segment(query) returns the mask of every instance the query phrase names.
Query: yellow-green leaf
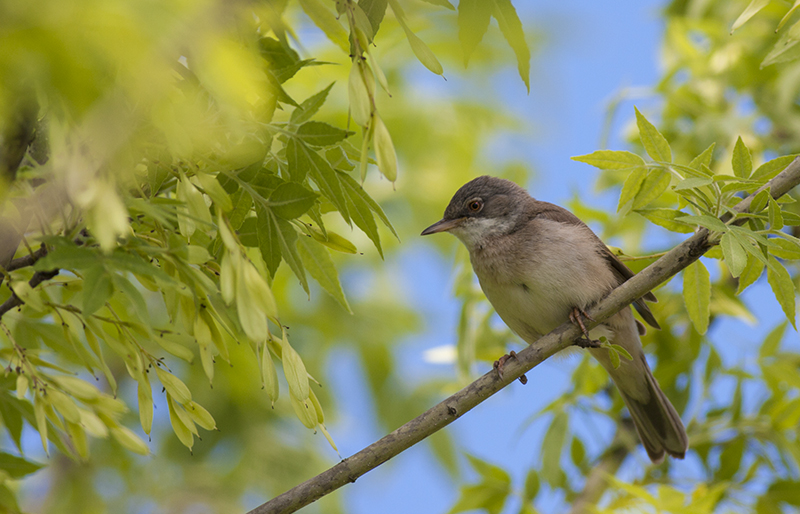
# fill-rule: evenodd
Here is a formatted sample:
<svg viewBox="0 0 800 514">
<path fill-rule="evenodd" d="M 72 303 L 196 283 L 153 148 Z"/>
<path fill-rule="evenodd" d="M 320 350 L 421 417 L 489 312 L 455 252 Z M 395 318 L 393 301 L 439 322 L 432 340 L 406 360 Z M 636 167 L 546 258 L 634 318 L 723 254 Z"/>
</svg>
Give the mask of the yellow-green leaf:
<svg viewBox="0 0 800 514">
<path fill-rule="evenodd" d="M 571 157 L 571 159 L 579 162 L 583 162 L 600 169 L 605 170 L 623 170 L 630 169 L 645 165 L 645 161 L 640 156 L 627 151 L 599 150 L 589 154 Z"/>
<path fill-rule="evenodd" d="M 317 27 L 335 44 L 347 54 L 350 52 L 347 32 L 338 20 L 334 13 L 319 0 L 299 0 L 300 5 L 303 10 Z"/>
<path fill-rule="evenodd" d="M 653 160 L 661 162 L 671 162 L 672 158 L 671 150 L 667 141 L 664 137 L 640 112 L 636 107 L 635 109 L 636 117 L 641 141 L 647 153 Z"/>
<path fill-rule="evenodd" d="M 767 271 L 767 278 L 775 296 L 782 308 L 784 313 L 789 321 L 796 330 L 796 319 L 797 313 L 796 308 L 795 287 L 791 276 L 783 265 L 774 257 L 770 255 L 769 260 L 770 264 Z"/>
<path fill-rule="evenodd" d="M 684 270 L 683 275 L 683 293 L 684 301 L 689 317 L 699 334 L 705 334 L 708 328 L 710 310 L 709 310 L 711 295 L 711 287 L 709 274 L 702 262 L 698 260 L 693 263 Z"/>
<path fill-rule="evenodd" d="M 741 136 L 739 136 L 735 144 L 732 157 L 732 166 L 735 176 L 742 178 L 749 178 L 753 170 L 752 158 L 749 150 L 742 140 Z"/>
<path fill-rule="evenodd" d="M 627 212 L 630 208 L 634 199 L 638 193 L 647 175 L 647 167 L 637 167 L 630 173 L 623 184 L 617 209 L 618 212 Z"/>
<path fill-rule="evenodd" d="M 746 251 L 736 239 L 729 233 L 724 233 L 721 239 L 720 244 L 727 265 L 733 277 L 739 277 L 746 267 L 748 256 Z"/>
<path fill-rule="evenodd" d="M 747 259 L 747 263 L 739 277 L 739 282 L 736 293 L 737 295 L 739 294 L 750 285 L 754 283 L 761 275 L 765 266 L 763 263 L 752 255 L 748 255 Z"/>
<path fill-rule="evenodd" d="M 343 292 L 336 268 L 326 248 L 307 237 L 302 237 L 298 239 L 298 251 L 306 269 L 313 278 L 348 312 L 352 313 Z"/>
<path fill-rule="evenodd" d="M 657 168 L 650 171 L 642 183 L 634 199 L 632 208 L 635 210 L 645 207 L 658 198 L 666 191 L 669 186 L 671 179 L 671 175 L 665 170 Z"/>
</svg>

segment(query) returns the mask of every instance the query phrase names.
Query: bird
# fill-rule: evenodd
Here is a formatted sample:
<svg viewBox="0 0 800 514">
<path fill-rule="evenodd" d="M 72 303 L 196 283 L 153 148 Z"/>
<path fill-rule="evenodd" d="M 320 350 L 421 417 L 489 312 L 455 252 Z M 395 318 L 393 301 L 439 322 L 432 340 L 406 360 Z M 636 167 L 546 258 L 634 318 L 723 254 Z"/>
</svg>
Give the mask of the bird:
<svg viewBox="0 0 800 514">
<path fill-rule="evenodd" d="M 680 416 L 661 389 L 647 363 L 639 336 L 646 332 L 644 325 L 634 318 L 631 308 L 626 307 L 587 333 L 580 317 L 593 304 L 634 275 L 607 247 L 589 227 L 567 209 L 534 198 L 523 188 L 512 181 L 485 175 L 469 181 L 455 193 L 440 220 L 424 230 L 421 235 L 448 232 L 456 236 L 468 249 L 472 266 L 485 295 L 505 324 L 524 341 L 531 344 L 569 319 L 580 325 L 587 337 L 594 339 L 605 336 L 609 342 L 623 347 L 633 359 L 619 358 L 618 368 L 612 361 L 607 348 L 587 346 L 592 355 L 610 375 L 628 409 L 640 439 L 650 459 L 659 464 L 667 454 L 681 460 L 688 449 L 688 437 Z M 633 303 L 644 321 L 656 329 L 661 328 L 645 301 L 657 302 L 651 291 Z"/>
</svg>

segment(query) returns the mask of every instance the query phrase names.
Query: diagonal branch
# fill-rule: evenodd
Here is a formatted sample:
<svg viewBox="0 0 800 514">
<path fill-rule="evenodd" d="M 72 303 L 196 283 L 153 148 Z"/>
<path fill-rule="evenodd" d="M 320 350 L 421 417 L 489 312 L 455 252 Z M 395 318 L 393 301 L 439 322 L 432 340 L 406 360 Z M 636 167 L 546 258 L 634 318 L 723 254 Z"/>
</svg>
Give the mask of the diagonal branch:
<svg viewBox="0 0 800 514">
<path fill-rule="evenodd" d="M 568 321 L 517 354 L 517 358 L 508 360 L 504 365 L 502 378 L 494 370 L 484 375 L 466 387 L 371 445 L 320 474 L 252 510 L 249 514 L 291 513 L 347 484 L 446 426 L 554 354 L 568 347 L 581 336 L 580 330 Z M 670 278 L 701 257 L 714 244 L 709 241 L 709 231 L 702 227 L 692 236 L 632 278 L 615 289 L 588 311 L 589 316 L 597 321 L 586 325 L 592 328 Z M 800 184 L 800 158 L 797 158 L 767 184 L 735 206 L 733 211 L 746 212 L 755 194 L 768 187 L 776 199 Z"/>
</svg>

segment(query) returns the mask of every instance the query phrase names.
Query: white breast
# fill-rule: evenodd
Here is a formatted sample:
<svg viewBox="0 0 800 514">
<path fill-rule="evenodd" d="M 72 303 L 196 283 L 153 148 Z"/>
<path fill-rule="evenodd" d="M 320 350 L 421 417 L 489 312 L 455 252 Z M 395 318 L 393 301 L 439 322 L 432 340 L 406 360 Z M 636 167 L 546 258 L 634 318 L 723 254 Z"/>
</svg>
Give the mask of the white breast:
<svg viewBox="0 0 800 514">
<path fill-rule="evenodd" d="M 567 321 L 573 307 L 584 309 L 599 299 L 615 285 L 615 279 L 608 265 L 602 257 L 591 249 L 596 247 L 597 241 L 582 227 L 545 220 L 538 220 L 525 244 L 506 245 L 500 240 L 497 245 L 470 252 L 473 266 L 485 294 L 505 323 L 523 339 L 530 343 Z M 591 337 L 610 336 L 602 327 L 597 334 L 593 333 Z"/>
</svg>

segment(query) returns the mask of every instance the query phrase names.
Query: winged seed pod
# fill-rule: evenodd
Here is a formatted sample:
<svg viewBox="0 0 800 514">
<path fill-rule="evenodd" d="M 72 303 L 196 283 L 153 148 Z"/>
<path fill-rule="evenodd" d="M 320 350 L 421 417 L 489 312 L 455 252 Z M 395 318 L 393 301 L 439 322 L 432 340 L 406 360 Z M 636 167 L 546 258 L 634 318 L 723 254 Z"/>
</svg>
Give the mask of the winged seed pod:
<svg viewBox="0 0 800 514">
<path fill-rule="evenodd" d="M 290 394 L 291 402 L 296 415 L 303 425 L 310 429 L 316 428 L 317 423 L 317 414 L 309 399 L 303 401 L 299 400 L 292 394 Z"/>
<path fill-rule="evenodd" d="M 275 365 L 269 350 L 268 344 L 265 342 L 262 347 L 261 364 L 262 384 L 270 398 L 272 405 L 279 398 L 279 385 Z"/>
<path fill-rule="evenodd" d="M 137 394 L 138 398 L 139 412 L 140 422 L 143 429 L 146 434 L 150 435 L 153 419 L 153 410 L 154 408 L 152 396 L 152 391 L 149 383 L 139 382 Z"/>
<path fill-rule="evenodd" d="M 376 114 L 374 118 L 375 123 L 374 134 L 374 143 L 378 166 L 382 174 L 391 182 L 395 182 L 397 177 L 397 160 L 395 150 L 389 133 L 380 116 Z"/>
<path fill-rule="evenodd" d="M 300 400 L 306 400 L 309 396 L 309 385 L 308 376 L 305 365 L 299 355 L 289 343 L 285 330 L 281 342 L 283 368 L 289 387 L 290 393 Z"/>
<path fill-rule="evenodd" d="M 233 302 L 235 294 L 235 280 L 236 276 L 235 261 L 241 259 L 235 259 L 234 254 L 228 251 L 223 252 L 220 273 L 220 291 L 223 299 L 226 304 L 229 305 Z"/>
<path fill-rule="evenodd" d="M 264 278 L 259 274 L 255 267 L 251 262 L 244 263 L 244 272 L 246 285 L 250 290 L 250 295 L 260 310 L 268 317 L 277 317 L 277 307 L 272 293 Z"/>
<path fill-rule="evenodd" d="M 252 341 L 256 342 L 265 340 L 268 336 L 267 321 L 265 314 L 257 304 L 250 287 L 248 287 L 246 275 L 242 268 L 247 266 L 241 266 L 237 269 L 236 298 L 237 310 L 240 322 L 245 333 Z"/>
<path fill-rule="evenodd" d="M 371 106 L 371 101 L 362 71 L 361 66 L 358 62 L 354 62 L 351 67 L 348 86 L 350 109 L 351 116 L 355 123 L 361 126 L 367 126 L 372 111 Z"/>
</svg>

